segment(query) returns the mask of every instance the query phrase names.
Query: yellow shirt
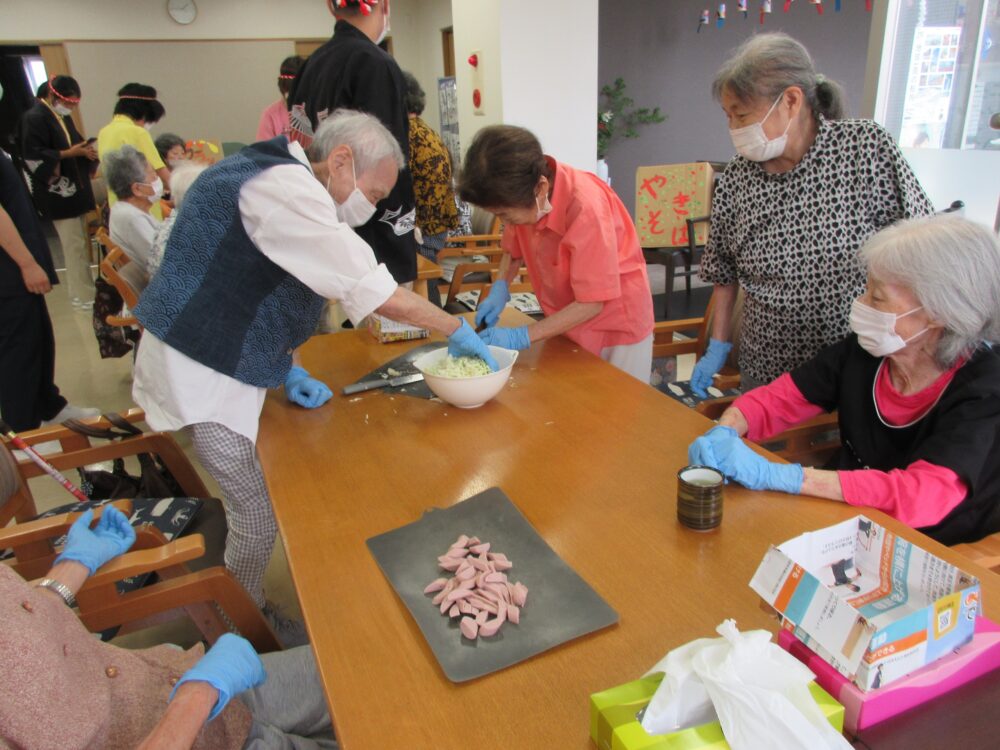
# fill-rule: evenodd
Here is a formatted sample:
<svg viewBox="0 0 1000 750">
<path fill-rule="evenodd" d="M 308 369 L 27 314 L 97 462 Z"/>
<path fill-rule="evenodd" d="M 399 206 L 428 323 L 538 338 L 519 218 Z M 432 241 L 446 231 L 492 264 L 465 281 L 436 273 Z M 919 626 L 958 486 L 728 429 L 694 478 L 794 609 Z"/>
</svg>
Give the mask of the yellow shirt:
<svg viewBox="0 0 1000 750">
<path fill-rule="evenodd" d="M 155 170 L 163 169 L 165 165 L 155 147 L 153 140 L 148 131 L 137 125 L 128 115 L 114 115 L 111 122 L 99 131 L 97 144 L 99 159 L 103 160 L 107 153 L 118 149 L 125 145 L 131 145 L 144 155 Z M 158 201 L 151 209 L 151 213 L 158 221 L 163 219 L 161 208 Z M 108 192 L 109 207 L 118 200 L 112 191 Z"/>
</svg>

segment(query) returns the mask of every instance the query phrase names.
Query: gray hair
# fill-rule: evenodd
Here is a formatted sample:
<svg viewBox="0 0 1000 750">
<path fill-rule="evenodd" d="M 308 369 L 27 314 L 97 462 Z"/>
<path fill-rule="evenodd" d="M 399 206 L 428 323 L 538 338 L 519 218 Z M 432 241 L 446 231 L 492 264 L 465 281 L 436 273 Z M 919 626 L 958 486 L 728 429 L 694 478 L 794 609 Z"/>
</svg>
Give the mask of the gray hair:
<svg viewBox="0 0 1000 750">
<path fill-rule="evenodd" d="M 871 237 L 861 250 L 861 258 L 874 276 L 909 287 L 929 316 L 945 326 L 935 356 L 940 366 L 951 367 L 959 357 L 971 355 L 983 342 L 1000 342 L 1000 240 L 986 227 L 958 216 L 939 215 L 901 221 Z"/>
<path fill-rule="evenodd" d="M 200 174 L 208 168 L 208 164 L 192 161 L 186 161 L 171 172 L 170 181 L 170 196 L 175 208 L 179 209 L 188 190 Z"/>
<path fill-rule="evenodd" d="M 118 199 L 124 200 L 133 196 L 132 184 L 145 182 L 148 162 L 145 156 L 131 145 L 123 145 L 120 149 L 106 153 L 101 162 L 101 167 L 109 188 Z"/>
<path fill-rule="evenodd" d="M 402 71 L 403 76 L 406 86 L 406 92 L 404 97 L 404 101 L 407 112 L 420 116 L 423 112 L 426 105 L 426 95 L 420 84 L 414 75 L 406 71 Z"/>
<path fill-rule="evenodd" d="M 717 72 L 712 85 L 712 92 L 715 99 L 720 101 L 723 91 L 727 90 L 740 101 L 746 103 L 762 99 L 772 102 L 788 88 L 794 86 L 802 90 L 806 103 L 814 114 L 821 114 L 828 119 L 840 119 L 845 115 L 842 89 L 838 84 L 817 73 L 811 56 L 803 45 L 785 33 L 774 32 L 755 35 L 746 40 L 734 51 Z"/>
<path fill-rule="evenodd" d="M 309 160 L 315 163 L 325 161 L 333 149 L 341 145 L 348 145 L 354 157 L 356 173 L 359 175 L 373 168 L 385 158 L 392 157 L 398 169 L 402 169 L 407 165 L 399 143 L 391 132 L 374 116 L 357 111 L 346 109 L 338 109 L 325 119 L 317 131 L 307 153 Z"/>
</svg>

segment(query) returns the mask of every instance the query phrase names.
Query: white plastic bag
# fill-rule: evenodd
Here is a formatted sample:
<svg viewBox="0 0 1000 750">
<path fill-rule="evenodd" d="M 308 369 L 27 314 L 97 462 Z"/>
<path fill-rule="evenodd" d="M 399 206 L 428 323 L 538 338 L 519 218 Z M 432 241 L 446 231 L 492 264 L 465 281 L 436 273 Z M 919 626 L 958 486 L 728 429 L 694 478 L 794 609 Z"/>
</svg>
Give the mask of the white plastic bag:
<svg viewBox="0 0 1000 750">
<path fill-rule="evenodd" d="M 649 672 L 664 672 L 663 682 L 647 708 L 642 721 L 643 728 L 651 734 L 661 734 L 710 721 L 717 716 L 727 741 L 733 750 L 841 750 L 849 750 L 850 744 L 828 722 L 807 689 L 814 676 L 808 668 L 772 642 L 768 631 L 738 632 L 734 620 L 726 620 L 717 630 L 723 638 L 696 640 L 671 652 Z"/>
</svg>

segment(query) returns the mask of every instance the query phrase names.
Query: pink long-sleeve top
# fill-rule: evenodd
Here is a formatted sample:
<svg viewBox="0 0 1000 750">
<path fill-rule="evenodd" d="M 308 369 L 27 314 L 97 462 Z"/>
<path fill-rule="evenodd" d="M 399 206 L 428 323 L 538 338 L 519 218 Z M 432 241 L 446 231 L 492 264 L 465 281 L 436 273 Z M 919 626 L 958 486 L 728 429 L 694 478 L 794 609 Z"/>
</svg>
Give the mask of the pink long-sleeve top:
<svg viewBox="0 0 1000 750">
<path fill-rule="evenodd" d="M 913 527 L 919 528 L 937 524 L 964 500 L 969 488 L 952 469 L 919 459 L 905 468 L 883 471 L 871 469 L 837 471 L 845 502 L 855 506 L 874 507 Z M 795 384 L 790 374 L 785 373 L 770 384 L 750 391 L 736 399 L 733 404 L 743 415 L 748 424 L 747 438 L 755 442 L 763 440 L 822 413 L 823 409 L 807 400 Z M 921 417 L 934 406 L 965 360 L 960 360 L 927 388 L 912 394 L 901 394 L 893 385 L 886 365 L 881 367 L 876 378 L 874 394 L 878 411 L 887 423 L 894 426 L 905 425 Z"/>
</svg>

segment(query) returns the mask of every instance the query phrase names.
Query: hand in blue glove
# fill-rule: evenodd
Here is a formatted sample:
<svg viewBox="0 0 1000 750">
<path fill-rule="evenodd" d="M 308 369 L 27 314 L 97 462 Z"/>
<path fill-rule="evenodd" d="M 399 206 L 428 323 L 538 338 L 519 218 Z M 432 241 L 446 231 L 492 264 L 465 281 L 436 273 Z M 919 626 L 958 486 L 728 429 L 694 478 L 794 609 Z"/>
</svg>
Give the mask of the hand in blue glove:
<svg viewBox="0 0 1000 750">
<path fill-rule="evenodd" d="M 468 324 L 465 319 L 461 319 L 461 323 L 458 329 L 449 336 L 448 343 L 448 354 L 455 357 L 466 356 L 481 357 L 493 371 L 499 370 L 499 365 L 485 344 Z"/>
<path fill-rule="evenodd" d="M 285 385 L 286 395 L 290 401 L 306 408 L 316 408 L 327 402 L 333 395 L 331 390 L 323 383 L 311 377 L 305 369 L 297 366 L 293 366 L 286 377 Z"/>
<path fill-rule="evenodd" d="M 491 290 L 486 299 L 480 302 L 475 313 L 475 321 L 477 329 L 485 319 L 487 327 L 495 326 L 506 304 L 511 298 L 508 285 L 505 280 L 497 280 L 492 286 Z"/>
<path fill-rule="evenodd" d="M 690 382 L 691 389 L 697 395 L 703 398 L 707 397 L 707 388 L 712 385 L 714 375 L 725 365 L 726 359 L 733 346 L 731 342 L 723 342 L 711 337 L 706 353 L 696 362 Z"/>
<path fill-rule="evenodd" d="M 109 505 L 104 508 L 100 519 L 94 529 L 89 528 L 94 515 L 93 509 L 88 509 L 72 524 L 67 535 L 67 541 L 61 554 L 56 558 L 55 562 L 76 561 L 87 567 L 91 575 L 104 564 L 127 551 L 135 541 L 136 535 L 126 516 L 116 508 Z"/>
<path fill-rule="evenodd" d="M 208 718 L 212 720 L 221 712 L 232 697 L 263 683 L 266 678 L 266 673 L 259 657 L 253 647 L 246 639 L 231 633 L 226 633 L 221 636 L 212 647 L 191 669 L 186 672 L 176 684 L 170 696 L 171 701 L 179 687 L 186 682 L 193 681 L 207 682 L 218 690 L 219 696 Z"/>
<path fill-rule="evenodd" d="M 800 492 L 804 476 L 802 466 L 798 464 L 783 464 L 770 462 L 749 448 L 731 427 L 718 425 L 696 440 L 689 448 L 689 461 L 693 464 L 707 465 L 720 470 L 727 477 L 752 490 L 775 490 L 795 494 Z"/>
<path fill-rule="evenodd" d="M 479 337 L 488 345 L 493 345 L 508 349 L 520 350 L 529 348 L 531 344 L 527 326 L 518 327 L 490 327 L 479 333 Z"/>
</svg>

